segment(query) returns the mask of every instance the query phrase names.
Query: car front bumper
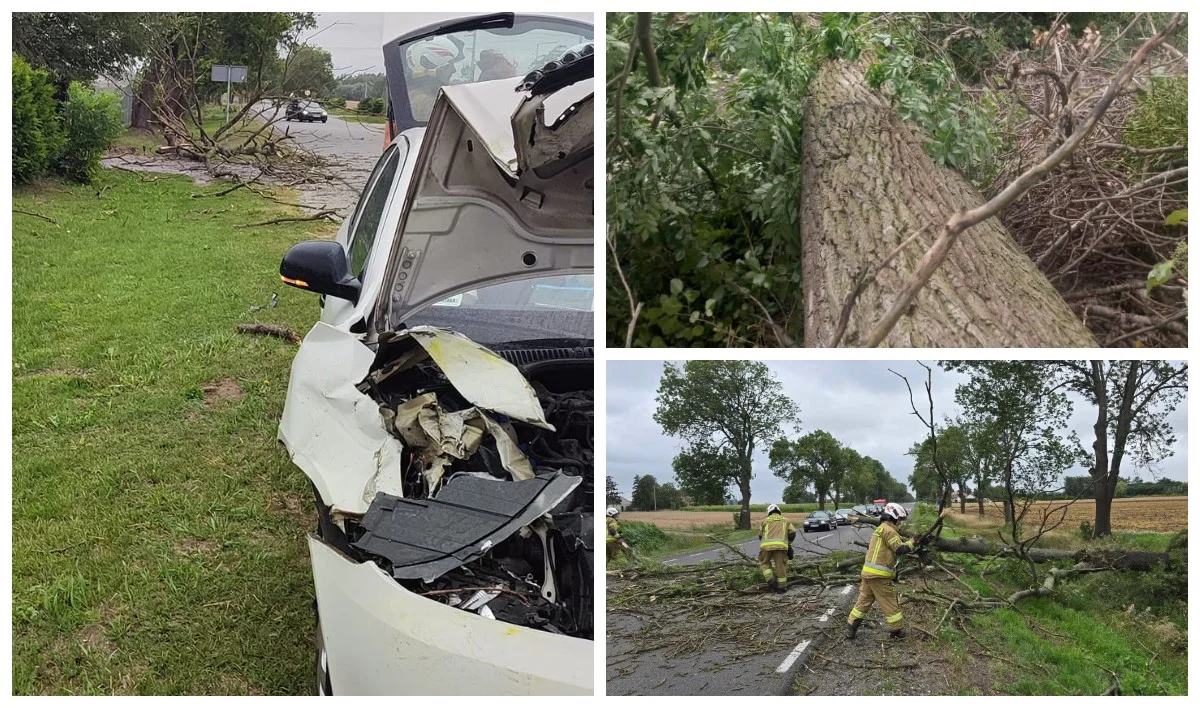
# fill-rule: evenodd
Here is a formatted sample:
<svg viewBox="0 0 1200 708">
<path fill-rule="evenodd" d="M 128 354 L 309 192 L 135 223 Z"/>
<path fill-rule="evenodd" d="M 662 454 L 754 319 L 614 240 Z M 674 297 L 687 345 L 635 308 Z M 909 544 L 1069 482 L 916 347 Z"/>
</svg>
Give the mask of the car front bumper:
<svg viewBox="0 0 1200 708">
<path fill-rule="evenodd" d="M 314 536 L 308 537 L 323 637 L 334 695 L 593 695 L 593 642 L 506 623 L 455 608 L 410 592 L 372 563 L 358 563 Z"/>
</svg>

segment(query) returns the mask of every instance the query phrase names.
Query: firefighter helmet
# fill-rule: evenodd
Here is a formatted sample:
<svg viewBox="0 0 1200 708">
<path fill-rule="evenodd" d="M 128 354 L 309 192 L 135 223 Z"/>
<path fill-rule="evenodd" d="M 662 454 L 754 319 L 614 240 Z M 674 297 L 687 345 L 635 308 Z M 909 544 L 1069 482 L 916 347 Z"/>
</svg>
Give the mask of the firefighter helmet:
<svg viewBox="0 0 1200 708">
<path fill-rule="evenodd" d="M 413 77 L 433 76 L 446 69 L 452 69 L 452 64 L 462 57 L 460 49 L 451 42 L 441 37 L 435 37 L 417 44 L 409 49 L 408 56 L 410 71 Z"/>
<path fill-rule="evenodd" d="M 619 510 L 615 507 L 608 507 L 606 511 L 606 515 L 610 517 L 615 517 L 619 515 Z"/>
<path fill-rule="evenodd" d="M 886 520 L 902 521 L 908 516 L 907 511 L 898 503 L 892 502 L 885 505 L 881 513 L 881 519 Z"/>
<path fill-rule="evenodd" d="M 773 513 L 782 513 L 778 505 L 773 503 L 768 505 L 766 513 L 769 515 Z"/>
</svg>

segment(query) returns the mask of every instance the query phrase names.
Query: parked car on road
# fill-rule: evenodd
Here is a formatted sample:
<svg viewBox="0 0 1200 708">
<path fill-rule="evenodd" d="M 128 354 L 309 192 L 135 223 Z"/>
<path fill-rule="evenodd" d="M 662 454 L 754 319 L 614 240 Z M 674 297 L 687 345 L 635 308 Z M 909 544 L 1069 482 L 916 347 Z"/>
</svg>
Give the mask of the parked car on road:
<svg viewBox="0 0 1200 708">
<path fill-rule="evenodd" d="M 328 115 L 323 106 L 315 101 L 293 100 L 288 105 L 285 110 L 285 120 L 290 121 L 295 120 L 303 122 L 312 122 L 319 121 L 325 123 L 328 119 Z"/>
<path fill-rule="evenodd" d="M 818 510 L 808 514 L 803 524 L 803 531 L 808 532 L 812 530 L 831 530 L 836 528 L 837 522 L 829 512 Z"/>
<path fill-rule="evenodd" d="M 833 515 L 836 521 L 839 526 L 851 524 L 850 517 L 857 514 L 852 509 L 846 508 L 839 508 L 834 511 Z"/>
<path fill-rule="evenodd" d="M 363 695 L 506 694 L 593 694 L 594 643 L 593 372 L 594 367 L 593 204 L 593 52 L 524 75 L 487 82 L 442 86 L 426 119 L 395 135 L 377 163 L 353 212 L 334 239 L 300 242 L 285 255 L 279 273 L 284 282 L 322 295 L 320 319 L 304 339 L 293 362 L 278 438 L 313 485 L 318 526 L 308 538 L 316 596 L 316 692 Z M 467 20 L 415 30 L 412 43 L 449 32 L 470 47 L 502 36 L 505 47 L 528 55 L 539 51 L 553 32 L 526 16 L 500 12 L 476 28 Z"/>
</svg>

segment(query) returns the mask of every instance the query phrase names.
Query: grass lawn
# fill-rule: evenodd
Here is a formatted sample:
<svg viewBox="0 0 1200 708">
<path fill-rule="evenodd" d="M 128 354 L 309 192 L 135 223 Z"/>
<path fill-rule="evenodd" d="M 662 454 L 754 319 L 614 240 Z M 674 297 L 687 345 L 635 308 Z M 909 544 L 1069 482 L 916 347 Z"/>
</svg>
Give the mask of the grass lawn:
<svg viewBox="0 0 1200 708">
<path fill-rule="evenodd" d="M 329 114 L 338 116 L 346 120 L 356 120 L 361 123 L 378 124 L 384 124 L 388 121 L 385 116 L 362 113 L 355 111 L 350 111 L 345 109 L 333 108 L 327 106 L 326 109 Z"/>
<path fill-rule="evenodd" d="M 1187 600 L 1186 577 L 1157 569 L 1149 572 L 1103 572 L 1071 579 L 1059 585 L 1052 597 L 1026 599 L 1015 606 L 972 614 L 966 624 L 944 623 L 938 633 L 939 642 L 974 653 L 980 646 L 1016 664 L 995 661 L 997 674 L 1006 676 L 1002 684 L 993 687 L 995 692 L 1022 695 L 1101 694 L 1110 688 L 1116 675 L 1122 695 L 1187 694 Z M 1004 597 L 1031 585 L 1026 565 L 1013 558 L 992 563 L 966 554 L 949 554 L 949 558 L 966 568 L 960 577 L 983 597 Z M 1039 547 L 1075 550 L 1085 548 L 1127 548 L 1165 552 L 1173 534 L 1156 532 L 1117 532 L 1103 541 L 1085 540 L 1077 530 L 1055 530 L 1042 538 Z M 969 514 L 955 514 L 947 520 L 942 536 L 978 536 L 995 540 L 999 522 Z M 924 505 L 907 524 L 911 531 L 927 527 L 934 514 Z M 1044 574 L 1052 565 L 1040 564 L 1039 571 Z M 921 581 L 908 581 L 914 592 Z"/>
<path fill-rule="evenodd" d="M 664 530 L 653 524 L 634 521 L 621 521 L 620 526 L 622 535 L 642 559 L 663 558 L 686 552 L 715 546 L 709 535 L 713 536 L 731 544 L 736 544 L 756 536 L 758 532 L 751 530 L 736 530 L 729 524 L 714 525 L 709 527 L 697 527 L 686 533 Z"/>
<path fill-rule="evenodd" d="M 286 325 L 304 334 L 319 315 L 315 297 L 281 285 L 276 274 L 281 256 L 293 242 L 326 234 L 313 225 L 235 228 L 279 211 L 279 206 L 239 191 L 218 199 L 193 199 L 200 188 L 184 177 L 147 177 L 105 170 L 95 186 L 44 184 L 14 190 L 14 208 L 53 217 L 59 225 L 13 213 L 13 691 L 17 694 L 290 694 L 311 692 L 313 649 L 312 586 L 304 538 L 314 524 L 308 480 L 289 461 L 274 437 L 296 346 L 282 340 L 235 334 L 235 324 L 256 320 Z M 279 307 L 250 314 L 249 305 L 265 303 L 278 291 Z"/>
</svg>

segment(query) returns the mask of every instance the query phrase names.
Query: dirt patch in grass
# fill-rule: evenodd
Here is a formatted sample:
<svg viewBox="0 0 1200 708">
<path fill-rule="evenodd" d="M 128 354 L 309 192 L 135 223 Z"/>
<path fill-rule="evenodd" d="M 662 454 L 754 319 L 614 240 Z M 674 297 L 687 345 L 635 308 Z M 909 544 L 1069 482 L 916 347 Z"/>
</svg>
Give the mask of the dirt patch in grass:
<svg viewBox="0 0 1200 708">
<path fill-rule="evenodd" d="M 299 528 L 308 528 L 314 525 L 316 519 L 315 512 L 311 503 L 308 499 L 297 493 L 281 492 L 271 495 L 269 502 L 269 507 L 271 511 L 283 513 Z"/>
<path fill-rule="evenodd" d="M 215 555 L 222 545 L 216 541 L 196 538 L 189 536 L 180 540 L 174 544 L 174 549 L 177 554 L 189 556 L 194 555 L 199 555 L 207 557 Z"/>
<path fill-rule="evenodd" d="M 88 652 L 96 652 L 105 655 L 110 655 L 116 651 L 116 647 L 114 643 L 108 639 L 105 633 L 105 627 L 101 624 L 94 624 L 83 628 L 76 634 L 76 638 L 79 644 Z"/>
<path fill-rule="evenodd" d="M 240 400 L 244 397 L 244 393 L 235 378 L 225 378 L 204 386 L 202 389 L 204 396 L 205 405 L 212 406 L 224 400 Z"/>
</svg>

